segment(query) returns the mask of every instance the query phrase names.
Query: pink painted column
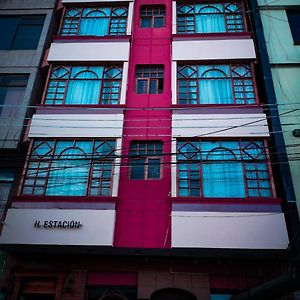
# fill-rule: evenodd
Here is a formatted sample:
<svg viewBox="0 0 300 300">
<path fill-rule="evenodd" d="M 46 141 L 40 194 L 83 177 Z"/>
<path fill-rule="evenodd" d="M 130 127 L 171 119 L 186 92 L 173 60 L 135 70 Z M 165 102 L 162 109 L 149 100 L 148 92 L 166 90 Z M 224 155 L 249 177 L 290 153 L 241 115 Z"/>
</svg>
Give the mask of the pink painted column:
<svg viewBox="0 0 300 300">
<path fill-rule="evenodd" d="M 133 180 L 129 179 L 128 153 L 131 141 L 163 141 L 163 153 L 171 154 L 171 45 L 172 23 L 171 1 L 163 0 L 158 1 L 152 0 L 136 0 L 134 6 L 133 33 L 132 37 L 128 79 L 128 87 L 126 101 L 126 111 L 124 117 L 123 139 L 122 152 L 123 156 L 120 179 L 114 246 L 119 247 L 150 248 L 170 248 L 170 221 L 171 207 L 169 196 L 171 189 L 171 155 L 166 155 L 162 158 L 161 173 L 161 179 L 143 180 Z M 136 94 L 135 89 L 135 69 L 138 64 L 147 65 L 164 65 L 164 88 L 162 94 Z M 139 28 L 139 13 L 141 5 L 166 5 L 166 26 L 161 28 Z"/>
</svg>

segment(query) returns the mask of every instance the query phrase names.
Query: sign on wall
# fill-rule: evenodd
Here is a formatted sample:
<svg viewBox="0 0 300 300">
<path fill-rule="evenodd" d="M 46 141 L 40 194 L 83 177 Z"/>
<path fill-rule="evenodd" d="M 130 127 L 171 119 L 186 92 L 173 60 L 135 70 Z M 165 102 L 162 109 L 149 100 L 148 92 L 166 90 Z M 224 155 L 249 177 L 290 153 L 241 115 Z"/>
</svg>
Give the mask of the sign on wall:
<svg viewBox="0 0 300 300">
<path fill-rule="evenodd" d="M 114 234 L 115 214 L 115 210 L 100 210 L 70 209 L 9 209 L 5 220 L 2 233 L 0 239 L 0 244 L 22 244 L 51 245 L 75 245 L 112 246 L 113 242 Z"/>
</svg>

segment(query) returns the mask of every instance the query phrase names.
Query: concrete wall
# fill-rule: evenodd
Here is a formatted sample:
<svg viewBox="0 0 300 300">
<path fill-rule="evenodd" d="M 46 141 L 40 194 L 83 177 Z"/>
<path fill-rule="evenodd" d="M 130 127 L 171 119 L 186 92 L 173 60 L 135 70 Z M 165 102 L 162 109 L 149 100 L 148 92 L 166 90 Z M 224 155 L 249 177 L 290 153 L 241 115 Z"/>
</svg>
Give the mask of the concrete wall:
<svg viewBox="0 0 300 300">
<path fill-rule="evenodd" d="M 300 174 L 300 163 L 296 153 L 299 153 L 300 138 L 294 137 L 292 133 L 294 129 L 300 129 L 300 112 L 295 110 L 300 108 L 300 87 L 299 83 L 300 71 L 300 46 L 294 44 L 289 24 L 287 17 L 286 10 L 293 8 L 298 4 L 300 8 L 300 0 L 281 0 L 277 1 L 267 0 L 259 0 L 261 18 L 271 66 L 273 81 L 275 89 L 279 112 L 281 119 L 283 133 L 287 149 L 289 160 L 289 164 L 293 180 L 296 197 L 298 204 L 298 210 L 300 213 L 300 187 L 298 183 Z"/>
<path fill-rule="evenodd" d="M 38 46 L 36 50 L 0 50 L 0 74 L 27 74 L 29 77 L 23 103 L 20 103 L 20 109 L 17 117 L 1 118 L 0 125 L 0 148 L 12 149 L 16 149 L 21 138 L 24 128 L 23 123 L 25 116 L 31 116 L 27 114 L 28 105 L 40 103 L 40 96 L 42 91 L 41 87 L 42 77 L 38 67 L 43 57 L 45 48 L 47 47 L 48 37 L 49 34 L 55 33 L 56 27 L 55 21 L 53 15 L 53 11 L 56 1 L 54 0 L 30 1 L 15 0 L 11 1 L 0 1 L 0 16 L 31 15 L 45 15 L 44 26 L 40 38 Z"/>
</svg>

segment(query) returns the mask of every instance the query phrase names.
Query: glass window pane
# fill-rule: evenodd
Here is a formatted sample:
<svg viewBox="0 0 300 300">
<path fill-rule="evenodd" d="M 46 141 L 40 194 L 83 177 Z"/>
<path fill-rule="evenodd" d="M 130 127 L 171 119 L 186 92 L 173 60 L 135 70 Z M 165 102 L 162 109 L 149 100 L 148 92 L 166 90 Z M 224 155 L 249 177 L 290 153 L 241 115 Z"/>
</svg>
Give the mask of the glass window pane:
<svg viewBox="0 0 300 300">
<path fill-rule="evenodd" d="M 20 17 L 0 17 L 0 49 L 5 50 L 7 50 L 11 48 L 13 41 L 17 28 L 19 21 Z"/>
<path fill-rule="evenodd" d="M 155 17 L 154 20 L 154 28 L 158 28 L 166 26 L 164 24 L 164 17 Z"/>
<path fill-rule="evenodd" d="M 131 162 L 131 169 L 130 178 L 133 179 L 144 179 L 145 169 L 144 170 L 145 164 L 145 159 L 133 159 Z"/>
<path fill-rule="evenodd" d="M 149 159 L 148 162 L 148 178 L 160 178 L 160 159 Z"/>
<path fill-rule="evenodd" d="M 292 11 L 287 11 L 287 14 L 288 20 L 293 38 L 295 44 L 300 44 L 300 11 L 298 10 L 294 10 Z"/>
<path fill-rule="evenodd" d="M 141 20 L 141 28 L 151 28 L 152 22 L 152 17 L 142 17 Z"/>
<path fill-rule="evenodd" d="M 137 93 L 140 94 L 147 94 L 148 90 L 148 80 L 138 79 L 137 84 Z"/>
<path fill-rule="evenodd" d="M 14 43 L 13 41 L 12 49 L 36 49 L 38 45 L 40 37 L 41 32 L 43 27 L 43 25 L 28 25 L 24 24 L 19 26 L 15 36 Z"/>
</svg>

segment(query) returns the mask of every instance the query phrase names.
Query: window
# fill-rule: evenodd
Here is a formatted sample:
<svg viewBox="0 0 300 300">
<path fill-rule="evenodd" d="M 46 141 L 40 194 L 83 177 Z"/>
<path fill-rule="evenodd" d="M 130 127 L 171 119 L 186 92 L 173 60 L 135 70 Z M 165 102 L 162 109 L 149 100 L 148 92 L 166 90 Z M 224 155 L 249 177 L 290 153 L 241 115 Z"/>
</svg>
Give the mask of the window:
<svg viewBox="0 0 300 300">
<path fill-rule="evenodd" d="M 149 66 L 137 66 L 136 71 L 136 92 L 139 94 L 159 94 L 163 92 L 164 78 L 164 67 L 162 66 L 151 66 L 147 65 Z"/>
<path fill-rule="evenodd" d="M 112 188 L 113 166 L 115 155 L 115 140 L 46 140 L 36 140 L 33 144 L 27 167 L 25 179 L 23 186 L 23 194 L 58 196 L 110 196 Z"/>
<path fill-rule="evenodd" d="M 15 170 L 3 169 L 1 170 L 0 171 L 0 219 L 1 219 L 5 210 L 6 205 L 11 189 L 14 180 L 15 174 Z"/>
<path fill-rule="evenodd" d="M 131 164 L 130 173 L 130 179 L 160 179 L 161 177 L 160 167 L 161 161 L 161 157 L 163 153 L 163 146 L 162 142 L 155 141 L 149 142 L 142 142 L 138 141 L 136 142 L 132 142 L 130 146 L 130 166 Z"/>
<path fill-rule="evenodd" d="M 28 79 L 28 75 L 14 74 L 0 74 L 0 117 L 9 117 L 13 118 L 18 116 L 19 107 L 23 102 L 24 97 Z"/>
<path fill-rule="evenodd" d="M 0 16 L 0 49 L 4 50 L 35 49 L 37 48 L 44 22 L 45 16 L 43 15 L 30 15 L 26 16 Z"/>
<path fill-rule="evenodd" d="M 66 104 L 84 104 L 88 105 L 97 104 L 118 104 L 119 102 L 122 76 L 122 67 L 118 66 L 57 66 L 52 69 L 44 102 L 46 104 L 53 104 L 57 105 Z"/>
<path fill-rule="evenodd" d="M 192 140 L 188 141 L 178 141 L 177 146 L 178 176 L 178 196 L 217 197 L 243 198 L 250 197 L 272 197 L 270 173 L 267 161 L 266 144 L 262 141 L 246 141 L 242 140 L 236 141 L 211 141 Z"/>
<path fill-rule="evenodd" d="M 114 7 L 102 7 L 80 8 L 73 8 L 67 9 L 63 19 L 62 29 L 61 27 L 60 35 L 65 36 L 87 36 L 126 35 L 126 29 L 128 12 L 128 8 L 123 6 L 118 6 Z"/>
<path fill-rule="evenodd" d="M 300 43 L 300 10 L 293 10 L 291 11 L 287 11 L 287 14 L 288 20 L 293 38 L 295 44 L 299 45 Z"/>
<path fill-rule="evenodd" d="M 156 28 L 165 27 L 165 21 L 166 11 L 165 6 L 142 6 L 140 12 L 140 27 L 143 28 Z"/>
<path fill-rule="evenodd" d="M 198 33 L 214 33 L 237 32 L 241 32 L 245 31 L 244 16 L 242 12 L 243 10 L 242 4 L 238 2 L 222 3 L 210 3 L 204 4 L 197 4 L 193 3 L 181 4 L 177 3 L 177 33 L 183 33 L 187 34 Z"/>
<path fill-rule="evenodd" d="M 178 103 L 181 104 L 256 104 L 256 99 L 253 76 L 252 65 L 245 63 L 242 64 L 202 65 L 191 64 L 189 65 L 178 65 L 177 73 L 178 83 Z"/>
</svg>

